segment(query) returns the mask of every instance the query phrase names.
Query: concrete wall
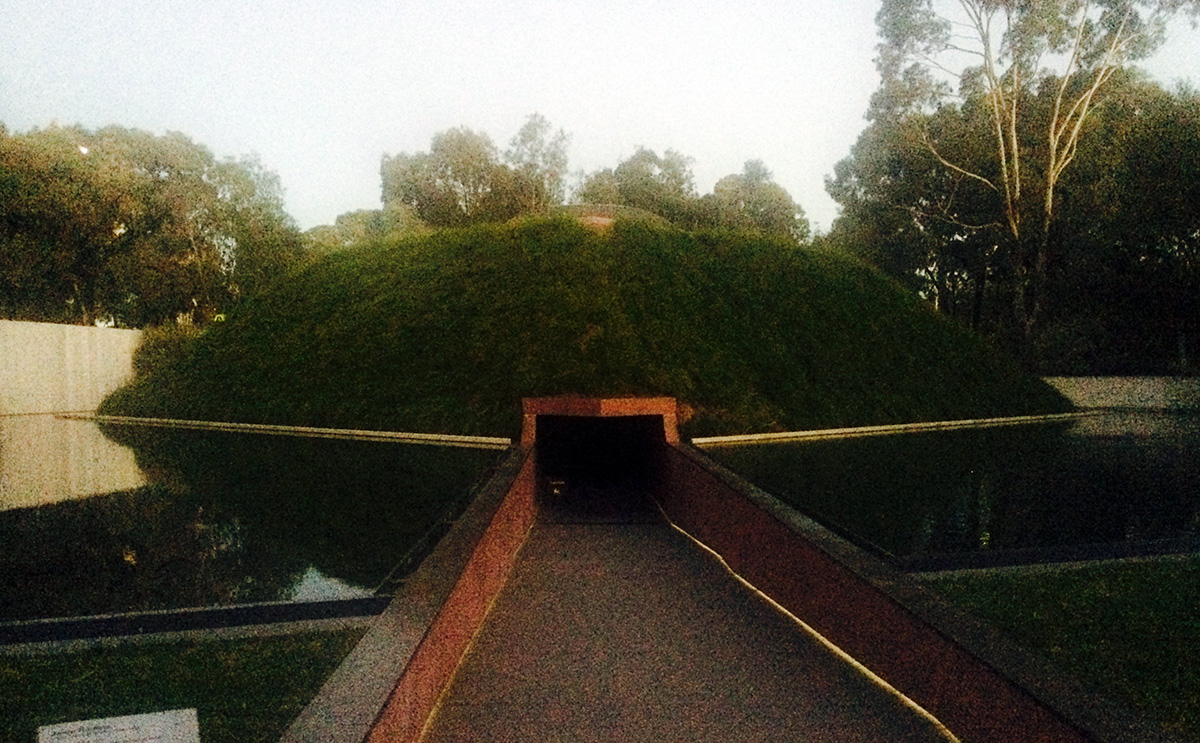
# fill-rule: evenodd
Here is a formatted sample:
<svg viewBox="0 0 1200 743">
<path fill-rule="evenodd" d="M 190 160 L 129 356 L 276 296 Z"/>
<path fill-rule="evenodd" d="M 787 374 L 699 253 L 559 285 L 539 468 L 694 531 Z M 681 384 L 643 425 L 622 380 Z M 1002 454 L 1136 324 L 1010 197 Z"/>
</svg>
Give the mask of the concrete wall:
<svg viewBox="0 0 1200 743">
<path fill-rule="evenodd" d="M 94 411 L 104 397 L 131 378 L 133 353 L 141 339 L 141 331 L 0 320 L 0 510 L 30 507 L 136 487 L 145 483 L 132 451 L 105 438 L 94 425 L 56 419 L 53 413 Z"/>
<path fill-rule="evenodd" d="M 1172 377 L 1050 377 L 1045 379 L 1077 406 L 1085 408 L 1110 407 L 1146 409 L 1200 408 L 1200 378 Z"/>
<path fill-rule="evenodd" d="M 132 450 L 122 446 L 105 437 L 96 425 L 86 422 L 60 419 L 52 415 L 0 416 L 0 510 L 32 507 L 136 488 L 146 484 L 146 479 Z"/>
<path fill-rule="evenodd" d="M 132 357 L 141 337 L 141 331 L 0 320 L 0 415 L 94 411 L 105 396 L 126 382 L 132 374 Z"/>
</svg>

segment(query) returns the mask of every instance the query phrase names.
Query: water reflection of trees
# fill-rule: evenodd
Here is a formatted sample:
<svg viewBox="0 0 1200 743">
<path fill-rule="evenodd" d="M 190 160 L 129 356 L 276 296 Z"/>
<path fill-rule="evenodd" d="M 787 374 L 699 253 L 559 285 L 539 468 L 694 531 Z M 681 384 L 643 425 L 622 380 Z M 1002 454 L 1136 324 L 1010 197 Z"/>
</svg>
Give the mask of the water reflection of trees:
<svg viewBox="0 0 1200 743">
<path fill-rule="evenodd" d="M 0 618 L 6 619 L 110 613 L 274 599 L 300 565 L 274 562 L 260 550 L 242 549 L 238 542 L 214 539 L 215 533 L 236 531 L 238 526 L 214 522 L 202 503 L 188 493 L 180 493 L 161 483 L 129 491 L 0 513 L 0 532 L 5 549 L 0 561 L 6 580 L 0 585 Z"/>
<path fill-rule="evenodd" d="M 369 592 L 379 585 L 403 556 L 496 460 L 496 452 L 392 444 L 114 427 L 107 433 L 133 449 L 151 484 L 138 489 L 28 509 L 0 512 L 0 569 L 6 577 L 0 587 L 0 619 L 74 615 L 282 600 L 288 599 L 295 583 L 311 568 Z"/>
<path fill-rule="evenodd" d="M 1100 437 L 1080 434 L 1066 424 L 920 434 L 734 448 L 713 451 L 715 456 L 743 476 L 850 535 L 899 556 L 1064 546 L 1200 535 L 1200 503 L 1196 499 L 1200 468 L 1200 435 L 1150 439 L 1129 432 Z"/>
</svg>

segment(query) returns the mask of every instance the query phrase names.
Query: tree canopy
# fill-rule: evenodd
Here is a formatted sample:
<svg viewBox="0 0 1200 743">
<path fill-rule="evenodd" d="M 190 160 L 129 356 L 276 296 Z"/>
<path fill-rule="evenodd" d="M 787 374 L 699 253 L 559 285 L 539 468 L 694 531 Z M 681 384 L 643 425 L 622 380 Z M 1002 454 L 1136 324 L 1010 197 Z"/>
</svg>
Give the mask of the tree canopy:
<svg viewBox="0 0 1200 743">
<path fill-rule="evenodd" d="M 1015 322 L 1027 338 L 1041 317 L 1051 257 L 1054 222 L 1059 215 L 1058 193 L 1062 179 L 1078 155 L 1101 96 L 1117 71 L 1153 52 L 1160 45 L 1165 22 L 1178 13 L 1200 11 L 1198 0 L 959 0 L 954 4 L 923 0 L 885 0 L 876 19 L 883 42 L 876 62 L 883 81 L 871 104 L 869 119 L 909 129 L 908 137 L 937 163 L 938 177 L 952 187 L 957 204 L 969 201 L 975 213 L 960 222 L 964 236 L 983 226 L 1000 225 L 1001 246 L 1013 272 L 1012 308 Z M 944 200 L 932 199 L 926 206 L 941 209 L 944 220 L 958 220 L 961 214 Z M 943 123 L 947 110 L 952 121 Z"/>
<path fill-rule="evenodd" d="M 160 135 L 113 126 L 92 131 L 79 127 L 51 127 L 22 134 L 0 133 L 0 317 L 88 324 L 103 320 L 126 326 L 143 326 L 186 319 L 203 323 L 244 296 L 260 291 L 272 278 L 301 257 L 299 231 L 284 211 L 280 181 L 254 157 L 220 159 L 179 132 Z"/>
<path fill-rule="evenodd" d="M 565 190 L 567 135 L 561 129 L 551 137 L 549 122 L 539 114 L 533 114 L 513 139 L 503 158 L 489 136 L 462 126 L 435 134 L 428 152 L 383 156 L 381 164 L 382 200 L 386 207 L 401 204 L 413 208 L 422 220 L 431 226 L 446 227 L 507 220 L 519 214 L 542 213 L 561 203 Z"/>
<path fill-rule="evenodd" d="M 635 153 L 612 168 L 601 169 L 587 176 L 575 197 L 578 202 L 587 203 L 624 205 L 646 210 L 659 215 L 673 222 L 687 224 L 694 221 L 698 198 L 695 189 L 691 167 L 693 159 L 669 148 L 662 156 L 645 147 L 638 147 Z"/>
<path fill-rule="evenodd" d="M 566 182 L 568 162 L 567 147 L 571 138 L 562 128 L 551 134 L 552 125 L 543 115 L 535 113 L 528 117 L 526 122 L 512 139 L 504 156 L 505 163 L 519 173 L 533 187 L 529 190 L 533 200 L 527 205 L 530 212 L 544 213 L 551 207 L 563 204 L 566 197 Z"/>
<path fill-rule="evenodd" d="M 886 116 L 873 120 L 826 186 L 843 210 L 830 236 L 930 299 L 943 311 L 1013 344 L 1043 371 L 1090 373 L 1172 372 L 1193 368 L 1200 331 L 1195 297 L 1200 295 L 1199 244 L 1200 101 L 1194 91 L 1169 92 L 1132 71 L 1117 71 L 1093 100 L 1086 135 L 1080 138 L 1071 165 L 1056 182 L 1056 216 L 1048 232 L 1039 322 L 1030 335 L 1011 309 L 1025 279 L 1004 214 L 1003 195 L 946 163 L 950 160 L 975 173 L 996 173 L 996 163 L 985 139 L 974 135 L 989 110 L 980 96 L 922 115 L 922 129 Z M 1055 95 L 1032 97 L 1024 108 L 1029 117 L 1017 132 L 1028 155 L 1035 156 L 1044 145 L 1036 130 L 1054 106 Z M 926 135 L 940 144 L 936 153 L 927 145 Z"/>
<path fill-rule="evenodd" d="M 382 156 L 381 171 L 383 211 L 342 214 L 337 224 L 310 231 L 310 237 L 321 251 L 347 244 L 358 235 L 380 236 L 389 230 L 381 226 L 400 207 L 434 229 L 504 221 L 520 215 L 543 215 L 567 201 L 568 133 L 555 129 L 543 115 L 532 113 L 501 154 L 489 136 L 463 126 L 436 133 L 427 152 Z M 747 161 L 742 172 L 723 177 L 710 194 L 698 195 L 690 157 L 670 148 L 661 155 L 647 147 L 638 147 L 632 155 L 612 166 L 585 175 L 571 197 L 572 204 L 627 207 L 652 213 L 683 229 L 739 229 L 783 236 L 802 244 L 810 239 L 810 228 L 804 213 L 761 160 Z"/>
<path fill-rule="evenodd" d="M 809 225 L 802 210 L 792 199 L 788 192 L 772 180 L 772 174 L 761 160 L 746 161 L 742 173 L 725 176 L 715 184 L 713 194 L 716 210 L 716 223 L 724 227 L 756 230 L 771 234 L 790 236 L 802 244 L 810 239 Z"/>
<path fill-rule="evenodd" d="M 346 249 L 363 242 L 395 239 L 427 233 L 430 228 L 418 217 L 414 208 L 401 202 L 394 202 L 378 210 L 357 210 L 339 215 L 333 225 L 320 225 L 309 230 L 303 235 L 307 246 L 317 256 Z"/>
<path fill-rule="evenodd" d="M 787 237 L 799 243 L 807 242 L 810 236 L 810 228 L 802 210 L 783 187 L 774 182 L 770 171 L 761 160 L 746 161 L 742 173 L 725 176 L 716 183 L 713 193 L 698 197 L 691 168 L 693 159 L 669 149 L 661 157 L 652 150 L 640 146 L 634 154 L 613 168 L 601 169 L 587 176 L 575 196 L 577 202 L 629 206 L 649 211 L 685 228 L 716 228 L 749 230 Z"/>
</svg>

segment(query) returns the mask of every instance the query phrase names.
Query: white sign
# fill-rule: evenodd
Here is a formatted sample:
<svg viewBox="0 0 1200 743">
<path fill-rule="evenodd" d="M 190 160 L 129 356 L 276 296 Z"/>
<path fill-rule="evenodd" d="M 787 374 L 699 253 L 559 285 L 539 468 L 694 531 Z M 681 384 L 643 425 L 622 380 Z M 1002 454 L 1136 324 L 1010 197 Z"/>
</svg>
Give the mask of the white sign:
<svg viewBox="0 0 1200 743">
<path fill-rule="evenodd" d="M 195 709 L 186 709 L 146 714 L 71 722 L 39 727 L 37 743 L 199 743 L 197 713 Z"/>
</svg>

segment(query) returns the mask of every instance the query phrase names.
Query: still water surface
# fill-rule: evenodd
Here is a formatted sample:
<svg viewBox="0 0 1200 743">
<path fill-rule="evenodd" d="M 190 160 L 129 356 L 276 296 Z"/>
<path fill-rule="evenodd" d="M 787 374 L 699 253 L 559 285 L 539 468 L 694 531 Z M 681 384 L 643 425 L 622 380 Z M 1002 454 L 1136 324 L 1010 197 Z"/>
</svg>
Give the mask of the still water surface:
<svg viewBox="0 0 1200 743">
<path fill-rule="evenodd" d="M 369 596 L 379 589 L 414 546 L 499 461 L 498 452 L 386 443 L 116 427 L 107 438 L 93 423 L 42 416 L 0 416 L 0 621 L 273 601 L 302 601 Z M 745 477 L 859 542 L 903 558 L 1200 537 L 1200 410 L 1116 412 L 1074 423 L 710 449 L 709 453 Z"/>
<path fill-rule="evenodd" d="M 447 515 L 498 460 L 499 452 L 389 443 L 119 427 L 110 428 L 111 441 L 93 423 L 42 416 L 0 416 L 0 602 L 0 621 L 277 601 L 307 601 L 371 596 L 379 589 L 424 535 Z"/>
<path fill-rule="evenodd" d="M 756 484 L 848 536 L 902 558 L 1017 550 L 1044 551 L 1067 547 L 1140 543 L 1152 540 L 1200 538 L 1200 410 L 1157 411 L 1118 411 L 1069 423 L 718 448 L 706 452 Z"/>
</svg>

